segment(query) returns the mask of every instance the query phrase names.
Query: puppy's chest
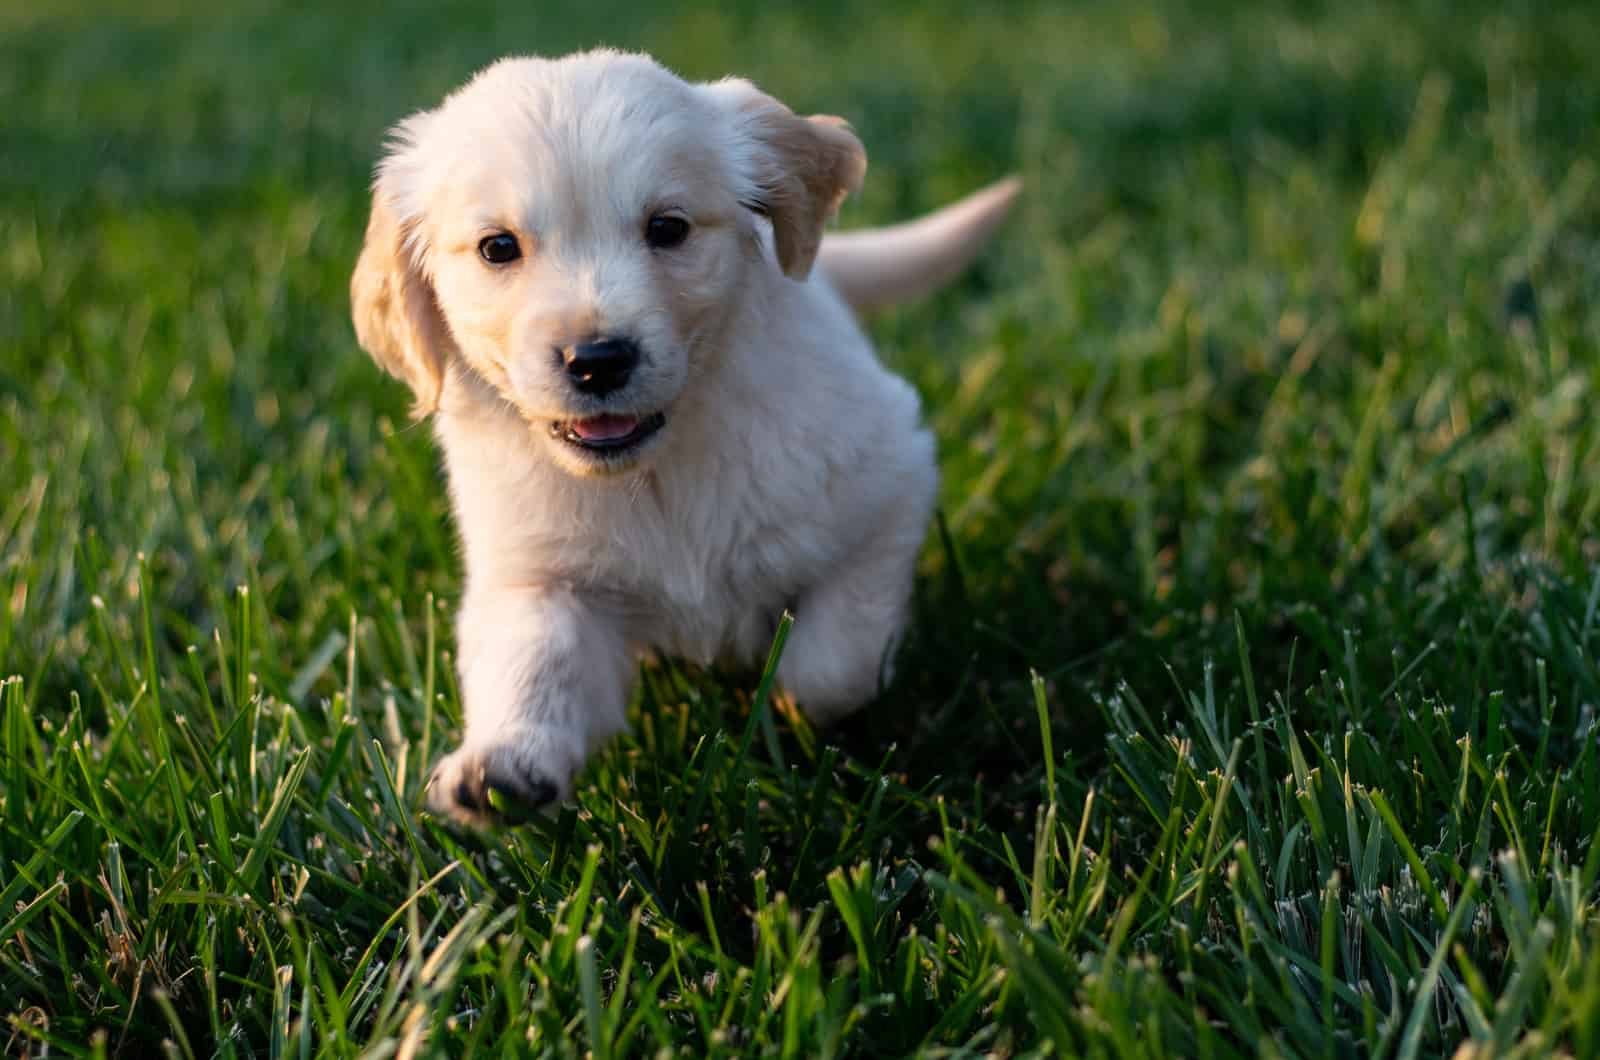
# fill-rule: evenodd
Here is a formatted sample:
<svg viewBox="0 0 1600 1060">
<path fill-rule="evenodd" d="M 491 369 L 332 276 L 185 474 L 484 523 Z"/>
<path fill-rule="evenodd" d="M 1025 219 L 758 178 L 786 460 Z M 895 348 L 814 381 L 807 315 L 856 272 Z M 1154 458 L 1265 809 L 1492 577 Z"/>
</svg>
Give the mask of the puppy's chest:
<svg viewBox="0 0 1600 1060">
<path fill-rule="evenodd" d="M 833 494 L 837 472 L 815 452 L 789 452 L 784 460 L 760 465 L 737 459 L 705 463 L 678 462 L 629 480 L 585 481 L 563 478 L 517 445 L 499 445 L 459 431 L 447 438 L 453 497 L 466 552 L 469 580 L 487 585 L 565 584 L 577 587 L 623 623 L 629 641 L 702 662 L 725 659 L 749 662 L 766 649 L 778 614 L 838 562 L 847 514 Z"/>
<path fill-rule="evenodd" d="M 780 613 L 802 591 L 821 577 L 831 550 L 825 509 L 814 505 L 802 520 L 786 505 L 777 505 L 734 482 L 712 490 L 673 490 L 658 482 L 636 505 L 629 539 L 607 553 L 594 572 L 601 589 L 619 596 L 633 640 L 702 662 L 731 657 L 744 661 L 764 649 Z"/>
</svg>

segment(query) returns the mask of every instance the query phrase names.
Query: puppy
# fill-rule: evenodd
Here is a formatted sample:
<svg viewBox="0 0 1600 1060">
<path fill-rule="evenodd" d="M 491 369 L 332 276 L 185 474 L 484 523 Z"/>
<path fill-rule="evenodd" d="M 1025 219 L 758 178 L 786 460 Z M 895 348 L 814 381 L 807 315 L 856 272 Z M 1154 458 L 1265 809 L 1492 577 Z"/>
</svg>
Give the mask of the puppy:
<svg viewBox="0 0 1600 1060">
<path fill-rule="evenodd" d="M 510 58 L 489 67 L 440 105 L 400 122 L 376 174 L 369 229 L 352 281 L 353 320 L 361 346 L 415 392 L 417 413 L 431 416 L 445 457 L 467 575 L 457 634 L 466 735 L 433 773 L 428 807 L 465 825 L 483 825 L 566 798 L 587 756 L 622 727 L 640 651 L 653 650 L 701 662 L 759 666 L 785 608 L 796 617 L 777 678 L 813 720 L 824 724 L 864 704 L 879 688 L 906 620 L 914 566 L 938 485 L 934 445 L 911 387 L 882 367 L 852 314 L 925 294 L 963 268 L 1006 212 L 1018 185 L 1005 181 L 912 224 L 823 238 L 823 225 L 864 176 L 864 148 L 840 118 L 799 116 L 743 79 L 688 84 L 645 56 L 595 50 L 558 59 Z"/>
</svg>

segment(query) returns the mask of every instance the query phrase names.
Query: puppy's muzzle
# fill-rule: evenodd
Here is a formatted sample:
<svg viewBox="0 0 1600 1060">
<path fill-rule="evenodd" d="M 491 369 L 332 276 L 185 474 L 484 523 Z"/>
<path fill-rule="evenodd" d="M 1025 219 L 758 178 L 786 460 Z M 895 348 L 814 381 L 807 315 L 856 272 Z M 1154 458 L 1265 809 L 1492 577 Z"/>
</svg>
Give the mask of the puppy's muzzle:
<svg viewBox="0 0 1600 1060">
<path fill-rule="evenodd" d="M 573 386 L 581 393 L 597 397 L 602 397 L 620 389 L 627 384 L 640 359 L 637 346 L 630 340 L 623 338 L 602 338 L 575 344 L 560 351 L 565 369 Z"/>
</svg>

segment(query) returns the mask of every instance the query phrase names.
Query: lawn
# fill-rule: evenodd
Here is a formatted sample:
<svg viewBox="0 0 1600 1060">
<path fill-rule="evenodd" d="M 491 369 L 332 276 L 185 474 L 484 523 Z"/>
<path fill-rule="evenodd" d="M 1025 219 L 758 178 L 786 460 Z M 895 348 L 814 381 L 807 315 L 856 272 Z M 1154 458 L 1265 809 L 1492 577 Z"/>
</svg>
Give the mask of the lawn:
<svg viewBox="0 0 1600 1060">
<path fill-rule="evenodd" d="M 0 1052 L 59 1056 L 772 1055 L 1471 1057 L 1600 1053 L 1600 280 L 1600 8 L 1593 4 L 967 5 L 947 0 L 810 6 L 564 3 L 222 6 L 64 2 L 0 12 L 0 926 Z M 450 622 L 462 583 L 435 445 L 353 338 L 345 289 L 365 222 L 367 180 L 386 127 L 508 51 L 559 52 L 599 42 L 646 49 L 691 78 L 746 74 L 799 109 L 848 116 L 872 160 L 844 226 L 908 217 L 1015 169 L 1029 181 L 1019 215 L 973 272 L 935 300 L 873 321 L 883 356 L 923 393 L 944 469 L 940 519 L 921 557 L 916 624 L 893 687 L 856 719 L 816 734 L 767 699 L 760 674 L 705 672 L 669 661 L 645 671 L 627 737 L 596 759 L 559 816 L 488 838 L 454 833 L 419 810 L 427 769 L 460 730 Z"/>
</svg>

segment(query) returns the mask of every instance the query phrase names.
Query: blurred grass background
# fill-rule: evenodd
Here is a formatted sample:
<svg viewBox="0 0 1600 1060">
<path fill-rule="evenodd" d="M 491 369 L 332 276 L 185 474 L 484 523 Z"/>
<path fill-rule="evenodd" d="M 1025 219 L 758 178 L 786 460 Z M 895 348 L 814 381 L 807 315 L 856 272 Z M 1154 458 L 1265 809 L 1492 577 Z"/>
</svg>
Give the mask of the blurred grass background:
<svg viewBox="0 0 1600 1060">
<path fill-rule="evenodd" d="M 1600 464 L 1592 406 L 1600 371 L 1600 11 L 1591 4 L 756 4 L 97 4 L 0 10 L 0 675 L 17 675 L 0 696 L 0 1009 L 27 1039 L 141 1055 L 166 1039 L 200 1054 L 391 1049 L 423 1033 L 438 1048 L 516 1041 L 551 1050 L 900 1054 L 915 1051 L 1371 1054 L 1600 1048 L 1596 737 Z M 428 761 L 455 731 L 447 619 L 460 577 L 433 446 L 351 336 L 346 293 L 383 130 L 498 56 L 601 44 L 645 49 L 690 79 L 747 75 L 797 109 L 845 115 L 867 143 L 871 169 L 844 226 L 902 219 L 1015 169 L 1029 181 L 1021 213 L 980 267 L 947 295 L 873 323 L 885 358 L 919 385 L 941 445 L 944 523 L 924 554 L 917 632 L 881 705 L 821 739 L 787 726 L 740 754 L 754 678 L 666 669 L 648 676 L 630 737 L 592 769 L 577 812 L 489 845 L 448 836 L 413 813 Z"/>
</svg>

